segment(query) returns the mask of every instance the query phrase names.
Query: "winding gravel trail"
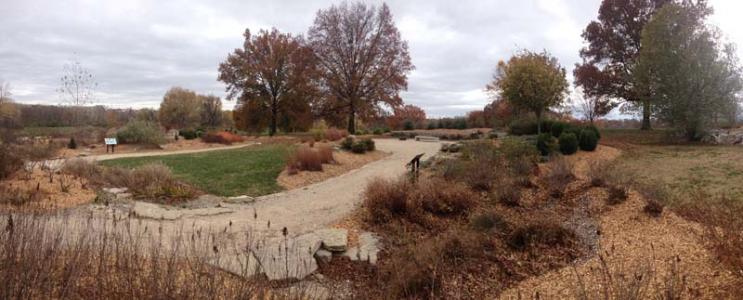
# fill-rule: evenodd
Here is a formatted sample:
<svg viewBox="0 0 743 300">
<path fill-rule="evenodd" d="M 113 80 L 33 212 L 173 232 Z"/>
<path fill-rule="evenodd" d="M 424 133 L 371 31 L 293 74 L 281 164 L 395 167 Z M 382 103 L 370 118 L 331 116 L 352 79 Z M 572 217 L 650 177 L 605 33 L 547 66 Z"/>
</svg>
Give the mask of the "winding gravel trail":
<svg viewBox="0 0 743 300">
<path fill-rule="evenodd" d="M 440 143 L 434 142 L 401 141 L 390 139 L 377 139 L 376 143 L 377 149 L 392 154 L 389 156 L 337 177 L 305 187 L 257 198 L 255 203 L 230 207 L 235 209 L 234 213 L 203 217 L 196 217 L 192 219 L 197 226 L 216 228 L 222 227 L 232 222 L 232 227 L 242 228 L 249 225 L 252 229 L 263 231 L 272 235 L 276 235 L 286 226 L 291 235 L 297 235 L 327 226 L 345 217 L 361 204 L 363 191 L 369 180 L 376 177 L 391 178 L 403 175 L 406 171 L 405 165 L 416 155 L 424 153 L 423 160 L 437 153 L 440 148 Z M 267 229 L 269 221 L 271 226 Z"/>
</svg>

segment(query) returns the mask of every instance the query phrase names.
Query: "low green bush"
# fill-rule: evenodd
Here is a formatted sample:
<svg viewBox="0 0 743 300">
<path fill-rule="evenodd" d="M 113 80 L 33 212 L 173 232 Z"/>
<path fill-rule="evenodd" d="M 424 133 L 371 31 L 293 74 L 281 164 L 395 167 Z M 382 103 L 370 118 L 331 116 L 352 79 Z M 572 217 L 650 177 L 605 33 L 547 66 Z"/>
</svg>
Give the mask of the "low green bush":
<svg viewBox="0 0 743 300">
<path fill-rule="evenodd" d="M 534 135 L 538 134 L 537 120 L 532 118 L 524 118 L 515 120 L 509 124 L 508 132 L 512 135 Z M 551 132 L 552 126 L 555 122 L 551 120 L 542 120 L 541 125 L 541 132 Z"/>
<path fill-rule="evenodd" d="M 599 129 L 594 125 L 592 124 L 585 127 L 585 129 L 592 131 L 593 131 L 597 139 L 601 140 L 601 135 Z"/>
<path fill-rule="evenodd" d="M 580 150 L 585 151 L 594 151 L 597 147 L 598 143 L 598 139 L 594 131 L 591 130 L 587 128 L 583 130 L 582 130 L 580 135 L 579 144 Z"/>
<path fill-rule="evenodd" d="M 376 150 L 375 143 L 371 138 L 364 138 L 366 139 L 362 139 L 360 142 L 364 144 L 366 148 L 366 151 L 374 151 Z"/>
<path fill-rule="evenodd" d="M 196 131 L 192 129 L 184 129 L 179 131 L 179 135 L 183 137 L 187 140 L 191 140 L 195 139 L 199 137 Z"/>
<path fill-rule="evenodd" d="M 536 146 L 542 156 L 547 156 L 555 151 L 557 147 L 555 140 L 551 133 L 544 133 L 538 136 Z"/>
<path fill-rule="evenodd" d="M 351 137 L 347 137 L 342 141 L 340 147 L 344 150 L 350 151 L 351 150 L 354 143 L 354 139 Z"/>
<path fill-rule="evenodd" d="M 354 153 L 361 154 L 366 152 L 367 150 L 367 144 L 361 141 L 357 141 L 359 142 L 354 142 L 351 147 L 351 151 Z"/>
<path fill-rule="evenodd" d="M 165 143 L 165 138 L 158 125 L 150 122 L 134 120 L 130 122 L 118 131 L 116 135 L 119 143 L 124 144 L 148 144 L 157 145 Z"/>
<path fill-rule="evenodd" d="M 559 140 L 559 148 L 561 153 L 565 155 L 571 155 L 577 152 L 578 148 L 578 140 L 575 134 L 571 132 L 565 132 L 560 135 Z"/>
</svg>

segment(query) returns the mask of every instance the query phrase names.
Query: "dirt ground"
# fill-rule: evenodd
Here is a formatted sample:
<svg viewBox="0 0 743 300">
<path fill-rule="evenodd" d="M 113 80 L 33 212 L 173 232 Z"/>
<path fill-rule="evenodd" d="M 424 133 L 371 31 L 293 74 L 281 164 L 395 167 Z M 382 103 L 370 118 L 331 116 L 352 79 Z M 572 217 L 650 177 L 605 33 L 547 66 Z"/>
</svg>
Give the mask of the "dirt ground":
<svg viewBox="0 0 743 300">
<path fill-rule="evenodd" d="M 363 154 L 356 154 L 346 151 L 334 151 L 335 163 L 323 165 L 323 171 L 318 172 L 302 171 L 297 174 L 291 175 L 285 170 L 281 173 L 277 179 L 279 185 L 288 190 L 295 189 L 323 181 L 329 178 L 335 177 L 361 167 L 371 162 L 387 157 L 390 154 L 380 151 L 374 151 Z"/>
<path fill-rule="evenodd" d="M 68 175 L 54 174 L 52 183 L 50 183 L 48 174 L 36 168 L 30 176 L 26 178 L 26 174 L 18 174 L 13 179 L 5 181 L 2 184 L 7 187 L 14 188 L 30 193 L 37 193 L 37 198 L 25 205 L 23 205 L 23 209 L 35 210 L 36 209 L 49 210 L 69 208 L 92 202 L 96 198 L 96 194 L 93 189 L 88 187 L 86 182 Z M 8 209 L 17 210 L 18 207 L 7 204 L 0 204 L 0 210 Z M 63 184 L 68 190 L 63 191 Z"/>
<path fill-rule="evenodd" d="M 737 283 L 734 275 L 716 261 L 702 239 L 702 225 L 682 218 L 666 208 L 659 218 L 652 218 L 643 211 L 646 202 L 638 192 L 630 191 L 628 200 L 621 204 L 598 209 L 599 232 L 598 251 L 586 260 L 577 262 L 573 265 L 525 280 L 500 295 L 500 299 L 541 298 L 550 299 L 603 298 L 603 293 L 617 294 L 636 288 L 641 298 L 654 298 L 668 290 L 669 286 L 676 285 L 684 298 L 699 299 L 714 299 L 725 298 L 725 288 Z M 588 165 L 600 160 L 613 160 L 622 153 L 618 149 L 601 145 L 596 152 L 582 152 L 568 158 L 573 163 L 577 177 L 583 177 Z M 603 198 L 594 197 L 588 205 L 592 207 L 602 207 Z"/>
</svg>

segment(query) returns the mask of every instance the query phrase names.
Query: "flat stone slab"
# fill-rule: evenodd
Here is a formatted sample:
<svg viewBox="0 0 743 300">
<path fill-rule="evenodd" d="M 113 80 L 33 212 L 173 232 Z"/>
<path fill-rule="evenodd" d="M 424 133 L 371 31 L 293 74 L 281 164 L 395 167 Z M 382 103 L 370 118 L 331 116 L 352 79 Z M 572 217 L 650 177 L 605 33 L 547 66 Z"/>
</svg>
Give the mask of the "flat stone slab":
<svg viewBox="0 0 743 300">
<path fill-rule="evenodd" d="M 256 256 L 260 264 L 262 273 L 270 280 L 297 279 L 301 280 L 308 276 L 317 270 L 318 266 L 314 256 L 314 254 L 320 249 L 321 241 L 318 235 L 311 233 L 294 238 L 290 238 L 285 241 L 279 238 L 270 240 L 265 244 L 265 248 L 257 251 Z"/>
<path fill-rule="evenodd" d="M 431 142 L 437 142 L 441 140 L 437 137 L 431 136 L 416 136 L 415 139 L 416 141 Z"/>
<path fill-rule="evenodd" d="M 113 194 L 115 194 L 125 193 L 129 190 L 126 188 L 103 188 L 102 190 L 105 192 Z"/>
<path fill-rule="evenodd" d="M 166 220 L 176 220 L 183 217 L 200 216 L 209 216 L 230 213 L 234 210 L 227 208 L 221 208 L 217 207 L 213 208 L 187 209 L 170 208 L 157 204 L 139 201 L 135 201 L 132 210 L 137 217 L 144 218 Z"/>
<path fill-rule="evenodd" d="M 320 237 L 322 241 L 322 247 L 326 250 L 333 252 L 342 252 L 346 251 L 347 246 L 348 242 L 348 229 L 343 229 L 332 228 L 328 229 L 323 229 L 313 232 Z"/>
<path fill-rule="evenodd" d="M 255 202 L 255 198 L 248 196 L 238 196 L 236 197 L 230 197 L 223 199 L 223 202 L 229 204 L 249 204 Z"/>
</svg>

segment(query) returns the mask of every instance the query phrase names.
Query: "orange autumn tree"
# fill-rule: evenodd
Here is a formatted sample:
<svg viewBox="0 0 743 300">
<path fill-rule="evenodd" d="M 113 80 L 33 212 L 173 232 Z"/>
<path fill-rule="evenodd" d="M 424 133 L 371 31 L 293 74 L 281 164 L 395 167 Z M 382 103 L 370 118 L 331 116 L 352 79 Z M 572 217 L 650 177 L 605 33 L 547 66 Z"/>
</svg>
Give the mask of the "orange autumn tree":
<svg viewBox="0 0 743 300">
<path fill-rule="evenodd" d="M 316 94 L 312 80 L 315 76 L 315 63 L 311 49 L 305 46 L 303 38 L 280 32 L 275 28 L 270 31 L 262 30 L 256 35 L 252 35 L 249 30 L 245 30 L 243 47 L 235 50 L 219 67 L 219 80 L 227 84 L 228 99 L 238 99 L 236 114 L 250 114 L 238 118 L 245 128 L 256 128 L 267 123 L 270 136 L 275 134 L 280 123 L 285 125 L 300 115 L 302 120 L 307 118 L 302 114 L 310 112 L 310 103 L 316 99 Z"/>
</svg>

